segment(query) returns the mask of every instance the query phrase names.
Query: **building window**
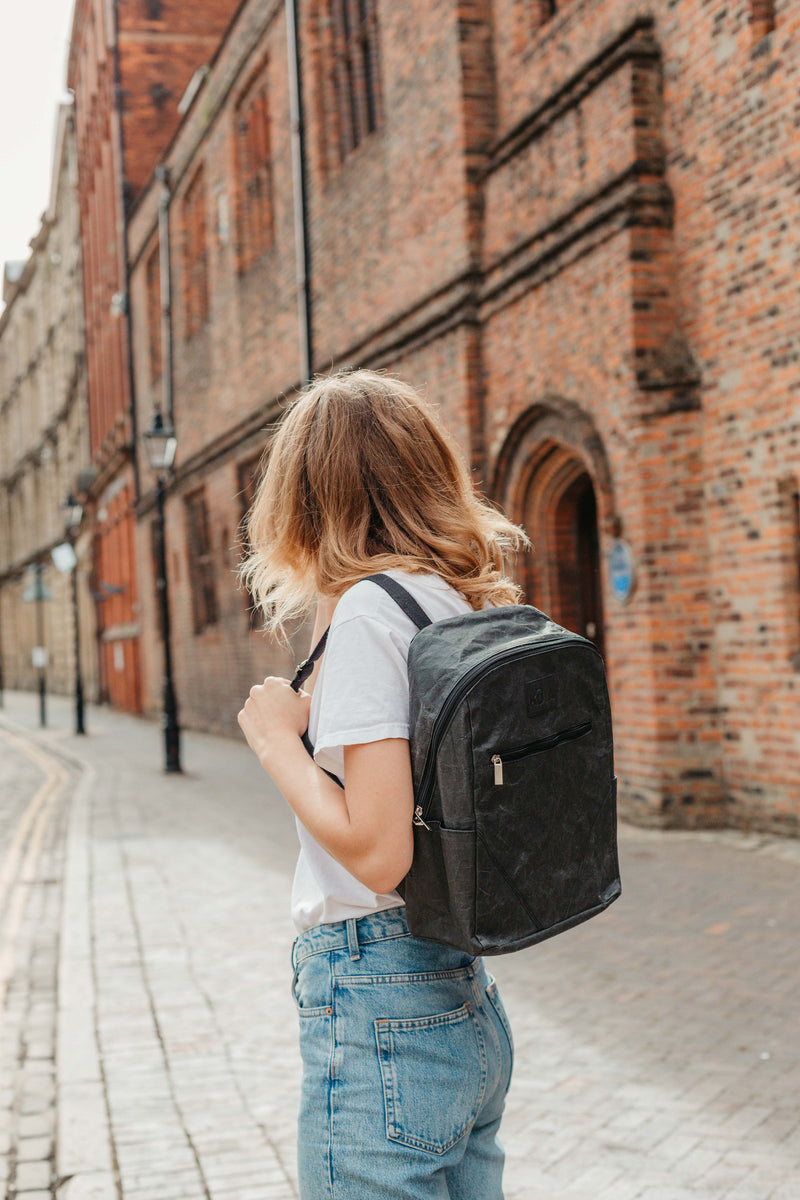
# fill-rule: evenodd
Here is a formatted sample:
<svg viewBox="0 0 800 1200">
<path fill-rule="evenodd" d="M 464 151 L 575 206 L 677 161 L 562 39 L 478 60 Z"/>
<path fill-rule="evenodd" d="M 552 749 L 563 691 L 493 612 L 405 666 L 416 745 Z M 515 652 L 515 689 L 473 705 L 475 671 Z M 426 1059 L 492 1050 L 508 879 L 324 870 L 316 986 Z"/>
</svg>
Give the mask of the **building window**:
<svg viewBox="0 0 800 1200">
<path fill-rule="evenodd" d="M 260 454 L 238 464 L 237 471 L 238 492 L 241 508 L 241 524 L 243 549 L 246 553 L 249 547 L 246 541 L 245 521 L 255 498 L 256 493 L 263 474 L 263 456 Z M 245 606 L 248 616 L 251 629 L 257 628 L 259 623 L 258 610 L 251 592 L 245 591 Z"/>
<path fill-rule="evenodd" d="M 204 171 L 202 165 L 196 172 L 185 194 L 183 205 L 184 279 L 184 306 L 186 339 L 191 338 L 204 324 L 208 315 L 207 236 L 206 192 Z"/>
<path fill-rule="evenodd" d="M 263 67 L 237 103 L 235 115 L 236 185 L 237 207 L 237 260 L 240 273 L 245 272 L 273 243 L 272 179 L 270 141 L 270 129 L 266 67 Z"/>
<path fill-rule="evenodd" d="M 338 122 L 338 139 L 340 160 L 344 160 L 378 125 L 380 117 L 380 105 L 378 35 L 376 0 L 329 0 L 333 47 L 332 76 Z"/>
<path fill-rule="evenodd" d="M 188 563 L 190 588 L 192 600 L 193 624 L 195 636 L 217 622 L 218 617 L 213 559 L 207 506 L 204 489 L 200 489 L 186 497 Z"/>
<path fill-rule="evenodd" d="M 162 371 L 160 260 L 159 247 L 157 243 L 148 258 L 146 266 L 147 310 L 148 341 L 150 380 L 155 381 L 160 378 Z"/>
</svg>

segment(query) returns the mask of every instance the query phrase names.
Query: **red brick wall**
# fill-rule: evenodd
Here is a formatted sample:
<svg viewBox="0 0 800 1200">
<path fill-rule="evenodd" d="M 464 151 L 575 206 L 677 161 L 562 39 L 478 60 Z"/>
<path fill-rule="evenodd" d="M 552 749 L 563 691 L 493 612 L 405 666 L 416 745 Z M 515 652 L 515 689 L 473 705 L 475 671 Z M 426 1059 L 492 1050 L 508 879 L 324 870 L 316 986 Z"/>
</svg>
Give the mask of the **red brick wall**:
<svg viewBox="0 0 800 1200">
<path fill-rule="evenodd" d="M 129 201 L 133 202 L 147 182 L 181 119 L 177 107 L 195 71 L 212 60 L 240 0 L 194 0 L 189 4 L 176 0 L 116 0 L 123 142 L 125 149 L 125 172 Z"/>
<path fill-rule="evenodd" d="M 765 37 L 749 1 L 671 4 L 664 0 L 564 0 L 553 17 L 521 0 L 378 4 L 381 127 L 339 162 L 326 99 L 326 28 L 319 2 L 300 3 L 308 141 L 315 362 L 320 371 L 340 363 L 387 365 L 423 387 L 441 408 L 484 485 L 511 511 L 546 532 L 518 574 L 571 618 L 559 548 L 570 540 L 558 518 L 566 481 L 588 471 L 597 501 L 602 567 L 603 638 L 614 705 L 621 806 L 640 820 L 679 824 L 727 822 L 788 830 L 800 828 L 797 713 L 800 613 L 797 531 L 798 447 L 798 199 L 793 108 L 800 71 L 800 13 L 785 0 L 775 5 L 775 31 Z M 180 693 L 186 722 L 229 730 L 251 679 L 288 663 L 248 631 L 246 604 L 234 588 L 237 466 L 255 451 L 299 374 L 285 40 L 282 6 L 252 1 L 238 15 L 205 87 L 170 149 L 174 295 L 181 296 L 180 206 L 193 171 L 203 163 L 208 202 L 209 319 L 191 338 L 180 303 L 174 321 L 179 462 L 170 511 Z M 236 272 L 233 113 L 257 63 L 268 62 L 274 243 L 245 273 Z M 215 628 L 193 635 L 182 496 L 205 484 L 218 569 L 220 617 Z M 155 229 L 157 192 L 150 188 L 133 214 L 130 241 L 138 403 L 146 420 L 155 399 L 148 383 L 145 266 Z M 633 547 L 637 589 L 626 607 L 610 596 L 606 556 L 619 535 Z M 157 653 L 145 665 L 146 704 L 159 706 Z M 142 558 L 143 622 L 151 629 L 149 550 Z M 151 515 L 145 498 L 141 542 Z"/>
</svg>

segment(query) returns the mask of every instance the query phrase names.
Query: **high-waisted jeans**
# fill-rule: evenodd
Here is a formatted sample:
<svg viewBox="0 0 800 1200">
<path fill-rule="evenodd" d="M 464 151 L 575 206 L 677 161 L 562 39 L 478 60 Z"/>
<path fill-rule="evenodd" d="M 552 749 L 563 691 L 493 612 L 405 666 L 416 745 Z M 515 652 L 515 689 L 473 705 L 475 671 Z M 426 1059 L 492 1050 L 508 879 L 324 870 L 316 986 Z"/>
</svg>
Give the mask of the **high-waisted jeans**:
<svg viewBox="0 0 800 1200">
<path fill-rule="evenodd" d="M 299 1014 L 303 1075 L 298 1137 L 300 1200 L 502 1200 L 503 1151 L 496 1137 L 511 1074 L 513 1052 L 510 1026 L 493 980 L 480 959 L 410 936 L 403 907 L 356 919 L 318 926 L 299 935 L 293 949 L 293 990 Z"/>
</svg>

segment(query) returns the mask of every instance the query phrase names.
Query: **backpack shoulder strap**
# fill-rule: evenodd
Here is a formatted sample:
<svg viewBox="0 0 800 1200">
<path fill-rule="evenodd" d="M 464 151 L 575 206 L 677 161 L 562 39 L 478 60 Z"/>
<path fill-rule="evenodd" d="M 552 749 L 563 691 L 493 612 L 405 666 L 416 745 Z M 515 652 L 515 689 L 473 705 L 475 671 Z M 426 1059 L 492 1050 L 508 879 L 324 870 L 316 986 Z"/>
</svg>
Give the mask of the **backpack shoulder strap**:
<svg viewBox="0 0 800 1200">
<path fill-rule="evenodd" d="M 290 684 L 293 690 L 298 691 L 312 672 L 315 664 L 322 654 L 324 650 L 330 630 L 330 625 L 329 625 L 307 658 L 296 667 L 296 673 Z"/>
<path fill-rule="evenodd" d="M 403 586 L 385 574 L 379 573 L 367 578 L 385 590 L 419 629 L 431 624 L 431 620 L 417 602 Z M 297 692 L 311 673 L 316 662 L 323 653 L 330 629 L 329 625 L 306 660 L 299 664 L 290 686 Z M 313 759 L 314 749 L 307 732 L 302 735 L 303 744 Z M 342 783 L 335 775 L 322 768 L 329 777 L 341 787 Z"/>
<path fill-rule="evenodd" d="M 433 623 L 422 608 L 406 589 L 398 582 L 386 574 L 379 573 L 365 578 L 381 587 L 398 605 L 405 614 L 420 630 Z"/>
<path fill-rule="evenodd" d="M 297 666 L 295 675 L 290 684 L 291 688 L 297 693 L 312 671 L 316 662 L 323 653 L 330 629 L 329 625 L 307 659 Z M 307 730 L 302 735 L 302 742 L 310 757 L 314 759 L 314 748 Z M 320 768 L 341 788 L 344 786 L 337 776 L 324 768 Z"/>
</svg>

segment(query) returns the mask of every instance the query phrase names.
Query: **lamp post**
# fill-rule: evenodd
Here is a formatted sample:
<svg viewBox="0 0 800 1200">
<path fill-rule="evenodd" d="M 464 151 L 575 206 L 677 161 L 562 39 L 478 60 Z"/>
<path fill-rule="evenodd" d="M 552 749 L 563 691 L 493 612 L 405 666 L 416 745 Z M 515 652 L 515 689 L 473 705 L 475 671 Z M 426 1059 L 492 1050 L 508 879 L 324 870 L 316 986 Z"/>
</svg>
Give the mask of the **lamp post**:
<svg viewBox="0 0 800 1200">
<path fill-rule="evenodd" d="M 40 727 L 46 728 L 46 683 L 45 679 L 47 656 L 44 644 L 44 613 L 43 604 L 44 600 L 49 598 L 49 593 L 44 583 L 43 575 L 44 565 L 40 562 L 34 565 L 34 599 L 36 606 L 37 645 L 35 649 L 35 662 L 38 672 L 38 682 L 40 717 Z"/>
<path fill-rule="evenodd" d="M 40 722 L 42 728 L 46 728 L 46 690 L 45 673 L 47 661 L 47 653 L 44 643 L 44 621 L 43 602 L 52 598 L 51 592 L 44 582 L 43 575 L 44 563 L 38 562 L 29 566 L 28 573 L 29 581 L 22 594 L 22 601 L 36 603 L 36 613 L 37 645 L 32 648 L 32 665 L 38 672 L 38 679 Z"/>
<path fill-rule="evenodd" d="M 54 550 L 53 556 L 58 568 L 68 570 L 71 575 L 71 585 L 75 666 L 75 732 L 79 735 L 85 735 L 85 715 L 80 646 L 80 627 L 77 582 L 77 556 L 74 548 L 83 515 L 83 506 L 75 501 L 71 493 L 61 505 L 67 517 L 66 546 L 70 547 L 71 555 L 64 555 L 65 568 L 60 566 Z"/>
<path fill-rule="evenodd" d="M 163 709 L 163 724 L 165 739 L 165 773 L 181 773 L 180 752 L 180 732 L 172 670 L 171 637 L 165 535 L 165 483 L 174 462 L 177 444 L 173 429 L 169 426 L 165 427 L 161 413 L 156 411 L 151 429 L 142 436 L 149 464 L 156 476 L 156 503 L 158 527 L 157 558 L 158 577 L 156 584 L 161 616 L 164 660 Z"/>
</svg>

